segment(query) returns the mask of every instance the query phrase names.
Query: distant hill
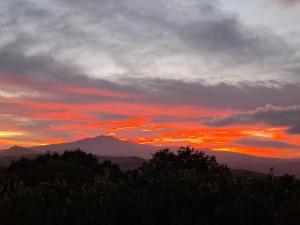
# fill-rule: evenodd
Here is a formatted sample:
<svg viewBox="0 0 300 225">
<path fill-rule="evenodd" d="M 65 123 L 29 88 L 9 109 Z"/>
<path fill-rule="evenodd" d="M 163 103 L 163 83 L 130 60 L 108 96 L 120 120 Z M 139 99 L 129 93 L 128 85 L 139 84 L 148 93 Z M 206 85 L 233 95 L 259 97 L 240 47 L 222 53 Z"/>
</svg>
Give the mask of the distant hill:
<svg viewBox="0 0 300 225">
<path fill-rule="evenodd" d="M 114 163 L 118 163 L 122 169 L 132 169 L 138 167 L 147 159 L 149 159 L 154 152 L 160 149 L 160 147 L 134 143 L 127 141 L 120 140 L 110 136 L 96 136 L 98 137 L 83 139 L 78 141 L 67 143 L 55 144 L 44 146 L 39 146 L 27 148 L 16 146 L 6 150 L 0 151 L 0 165 L 7 165 L 12 160 L 23 156 L 32 157 L 35 155 L 49 151 L 54 152 L 62 152 L 65 150 L 72 150 L 78 148 L 82 149 L 84 151 L 97 155 L 100 161 L 106 160 L 110 160 Z M 258 157 L 250 155 L 230 152 L 214 151 L 206 149 L 202 149 L 206 154 L 215 155 L 219 163 L 226 164 L 234 170 L 239 170 L 252 171 L 260 173 L 267 174 L 270 168 L 274 168 L 275 175 L 282 175 L 286 173 L 295 175 L 296 177 L 300 178 L 300 159 L 284 159 L 274 158 Z M 176 149 L 175 147 L 171 147 L 172 150 Z"/>
<path fill-rule="evenodd" d="M 33 154 L 37 154 L 40 153 L 39 151 L 28 148 L 23 147 L 19 146 L 14 146 L 10 148 L 5 150 L 0 151 L 0 157 L 3 157 L 18 156 L 20 157 Z"/>
<path fill-rule="evenodd" d="M 231 169 L 231 174 L 235 177 L 239 177 L 246 178 L 250 177 L 262 179 L 267 177 L 269 175 L 267 174 L 261 173 L 247 170 L 241 169 Z"/>
<path fill-rule="evenodd" d="M 264 157 L 260 157 L 244 154 L 229 152 L 215 151 L 207 150 L 203 150 L 208 154 L 215 155 L 219 163 L 225 164 L 232 169 L 253 171 L 265 174 L 269 173 L 270 168 L 274 168 L 274 175 L 283 175 L 287 173 L 293 175 L 300 179 L 300 158 L 293 159 L 271 158 Z"/>
<path fill-rule="evenodd" d="M 140 167 L 145 163 L 147 162 L 147 160 L 139 157 L 119 157 L 97 156 L 99 163 L 101 163 L 105 161 L 110 161 L 114 164 L 118 164 L 123 171 L 124 169 L 124 171 L 136 169 Z"/>
</svg>

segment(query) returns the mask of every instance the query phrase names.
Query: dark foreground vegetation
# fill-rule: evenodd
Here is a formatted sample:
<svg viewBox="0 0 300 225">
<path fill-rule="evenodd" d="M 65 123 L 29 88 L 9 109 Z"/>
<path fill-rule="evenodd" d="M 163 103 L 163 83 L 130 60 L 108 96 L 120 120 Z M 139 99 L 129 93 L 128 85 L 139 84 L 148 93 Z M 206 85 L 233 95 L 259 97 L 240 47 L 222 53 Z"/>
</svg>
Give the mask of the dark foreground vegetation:
<svg viewBox="0 0 300 225">
<path fill-rule="evenodd" d="M 275 177 L 271 174 L 265 178 L 245 177 L 233 177 L 227 167 L 218 164 L 215 158 L 189 148 L 181 148 L 176 155 L 166 150 L 157 152 L 150 161 L 137 170 L 124 172 L 116 165 L 106 162 L 99 164 L 95 156 L 79 151 L 69 151 L 61 155 L 55 154 L 41 155 L 34 159 L 22 159 L 14 162 L 0 173 L 0 225 L 86 225 L 99 224 L 112 225 L 118 224 L 139 225 L 171 225 L 175 224 L 182 225 L 293 225 L 300 225 L 300 183 L 291 176 Z"/>
</svg>

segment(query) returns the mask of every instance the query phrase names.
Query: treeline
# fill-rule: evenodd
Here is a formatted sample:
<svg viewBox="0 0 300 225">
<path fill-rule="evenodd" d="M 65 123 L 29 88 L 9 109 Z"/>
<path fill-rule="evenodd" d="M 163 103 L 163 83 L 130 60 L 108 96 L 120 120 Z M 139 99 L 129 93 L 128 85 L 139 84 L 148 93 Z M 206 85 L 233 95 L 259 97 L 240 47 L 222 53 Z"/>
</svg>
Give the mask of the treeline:
<svg viewBox="0 0 300 225">
<path fill-rule="evenodd" d="M 300 225 L 300 182 L 292 176 L 275 177 L 271 174 L 265 178 L 245 177 L 233 177 L 228 167 L 216 163 L 216 158 L 187 147 L 179 149 L 176 154 L 166 150 L 162 150 L 153 155 L 151 160 L 138 169 L 131 171 L 121 171 L 119 167 L 108 162 L 98 163 L 97 158 L 91 154 L 87 154 L 79 150 L 73 151 L 67 151 L 62 154 L 49 154 L 41 155 L 33 159 L 22 158 L 1 171 L 0 178 L 0 225 L 98 225 L 102 224 L 109 225 L 125 224 L 132 225 L 264 225 Z"/>
</svg>

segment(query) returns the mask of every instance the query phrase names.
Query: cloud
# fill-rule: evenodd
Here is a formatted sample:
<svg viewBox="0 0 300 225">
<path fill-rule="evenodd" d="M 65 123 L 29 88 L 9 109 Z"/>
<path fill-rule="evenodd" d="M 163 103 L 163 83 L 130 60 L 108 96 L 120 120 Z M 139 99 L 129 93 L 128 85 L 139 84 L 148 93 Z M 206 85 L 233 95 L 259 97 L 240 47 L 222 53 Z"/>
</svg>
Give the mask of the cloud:
<svg viewBox="0 0 300 225">
<path fill-rule="evenodd" d="M 281 141 L 265 139 L 264 139 L 245 138 L 237 140 L 236 139 L 235 143 L 241 145 L 253 147 L 271 148 L 274 149 L 299 149 L 300 151 L 300 145 L 296 145 Z"/>
<path fill-rule="evenodd" d="M 58 79 L 62 80 L 67 79 L 78 79 L 80 75 L 79 70 L 75 65 L 67 65 L 57 61 L 54 57 L 48 54 L 26 54 L 27 49 L 23 39 L 18 39 L 4 46 L 0 50 L 0 69 L 2 74 L 10 75 L 14 75 L 22 77 L 35 78 L 35 79 L 51 81 L 51 80 Z"/>
<path fill-rule="evenodd" d="M 293 83 L 274 81 L 262 82 L 239 82 L 234 84 L 227 82 L 220 82 L 212 84 L 200 79 L 193 81 L 177 80 L 173 79 L 130 77 L 125 77 L 116 81 L 111 81 L 106 79 L 92 78 L 85 73 L 84 69 L 71 63 L 58 61 L 50 54 L 26 54 L 28 46 L 26 37 L 22 37 L 0 48 L 0 65 L 1 91 L 7 96 L 15 96 L 21 99 L 40 101 L 49 101 L 59 103 L 86 104 L 111 102 L 122 103 L 146 104 L 150 105 L 159 104 L 170 106 L 190 106 L 222 110 L 249 110 L 269 104 L 283 107 L 287 107 L 293 105 L 300 105 L 300 84 L 295 82 Z"/>
<path fill-rule="evenodd" d="M 274 0 L 277 2 L 281 4 L 282 6 L 287 7 L 292 7 L 300 3 L 300 1 L 298 0 Z"/>
<path fill-rule="evenodd" d="M 106 77 L 110 79 L 128 74 L 141 77 L 175 77 L 188 78 L 192 76 L 205 79 L 209 78 L 214 74 L 221 74 L 219 78 L 215 78 L 217 83 L 225 77 L 231 79 L 231 74 L 238 74 L 238 80 L 258 79 L 263 71 L 265 77 L 273 77 L 280 78 L 283 73 L 287 75 L 295 75 L 292 64 L 300 61 L 297 57 L 298 48 L 273 31 L 263 27 L 259 28 L 248 26 L 236 15 L 223 10 L 218 1 L 214 0 L 190 0 L 179 3 L 175 0 L 155 0 L 150 2 L 145 0 L 114 0 L 110 1 L 102 0 L 72 1 L 68 0 L 60 1 L 36 1 L 14 0 L 6 2 L 2 8 L 3 20 L 1 31 L 5 35 L 0 41 L 0 45 L 22 35 L 27 36 L 28 43 L 25 50 L 32 55 L 51 55 L 52 60 L 60 61 L 65 60 L 74 64 L 80 65 L 85 69 L 87 74 L 102 78 Z"/>
<path fill-rule="evenodd" d="M 102 131 L 101 124 L 115 120 L 120 124 L 133 119 L 143 117 L 151 123 L 147 129 L 165 127 L 171 122 L 175 129 L 190 127 L 201 130 L 203 126 L 198 122 L 213 116 L 219 116 L 219 120 L 232 111 L 244 111 L 249 114 L 256 108 L 271 104 L 276 112 L 291 108 L 295 105 L 300 105 L 300 84 L 296 82 L 299 75 L 299 48 L 277 33 L 264 27 L 253 27 L 244 23 L 238 15 L 224 11 L 218 0 L 189 0 L 185 1 L 169 0 L 156 0 L 152 1 L 140 0 L 90 0 L 84 1 L 76 0 L 46 1 L 30 0 L 13 0 L 0 2 L 0 33 L 0 123 L 4 130 L 25 131 L 36 139 L 49 136 L 66 138 L 97 135 Z M 278 126 L 287 126 L 290 133 L 299 133 L 299 126 L 288 121 L 296 115 L 292 115 Z M 253 119 L 251 123 L 264 123 L 271 126 L 277 126 L 271 119 Z M 278 115 L 280 121 L 286 117 Z M 142 134 L 137 130 L 133 130 L 137 134 Z"/>
<path fill-rule="evenodd" d="M 267 82 L 243 82 L 236 84 L 232 84 L 224 82 L 213 84 L 208 84 L 207 82 L 203 81 L 188 82 L 180 80 L 152 79 L 131 80 L 132 85 L 143 91 L 149 101 L 158 101 L 165 104 L 192 105 L 210 107 L 208 108 L 229 109 L 238 109 L 249 110 L 269 104 L 286 107 L 292 105 L 300 104 L 299 98 L 300 94 L 299 85 L 296 83 L 283 83 L 271 81 Z"/>
<path fill-rule="evenodd" d="M 105 27 L 107 33 L 115 32 L 116 41 L 113 45 L 120 47 L 110 56 L 118 56 L 117 62 L 129 67 L 131 71 L 136 73 L 148 71 L 149 66 L 151 74 L 156 72 L 158 68 L 167 69 L 173 72 L 181 71 L 185 73 L 188 68 L 180 68 L 182 60 L 188 61 L 188 67 L 194 68 L 186 72 L 202 73 L 208 67 L 212 67 L 206 72 L 211 73 L 211 69 L 225 72 L 228 67 L 234 68 L 248 66 L 253 68 L 258 65 L 262 68 L 275 69 L 272 74 L 278 73 L 283 65 L 288 64 L 290 60 L 295 61 L 294 54 L 298 49 L 287 43 L 285 39 L 269 29 L 263 28 L 250 27 L 243 23 L 237 15 L 223 11 L 217 1 L 200 0 L 202 1 L 189 0 L 183 3 L 178 7 L 178 2 L 173 0 L 164 1 L 156 0 L 150 3 L 146 1 L 125 1 L 115 0 L 109 4 L 105 1 L 88 1 L 88 4 L 77 1 L 71 4 L 74 9 L 91 16 L 95 21 L 102 19 L 106 22 L 100 24 Z M 122 50 L 126 50 L 130 54 L 122 55 Z M 70 0 L 64 0 L 69 5 Z M 121 46 L 130 47 L 125 49 Z M 127 43 L 124 45 L 124 38 Z M 175 71 L 171 69 L 175 66 Z M 110 18 L 106 19 L 108 14 Z M 164 64 L 167 60 L 168 64 Z"/>
<path fill-rule="evenodd" d="M 83 68 L 66 61 L 57 60 L 51 53 L 42 53 L 28 54 L 32 40 L 25 35 L 21 35 L 14 40 L 0 47 L 0 73 L 2 93 L 13 96 L 17 93 L 31 93 L 24 96 L 28 99 L 35 100 L 50 100 L 54 102 L 79 103 L 96 103 L 112 101 L 116 102 L 120 101 L 124 102 L 128 101 L 132 103 L 161 104 L 183 106 L 189 105 L 191 106 L 221 109 L 232 109 L 249 110 L 269 104 L 281 106 L 299 105 L 300 88 L 298 83 L 286 83 L 277 81 L 261 82 L 239 82 L 235 84 L 231 84 L 227 82 L 222 82 L 210 84 L 200 79 L 194 82 L 182 80 L 135 77 L 126 77 L 115 81 L 111 81 L 106 79 L 92 78 L 86 74 Z"/>
<path fill-rule="evenodd" d="M 212 126 L 219 127 L 234 125 L 247 125 L 260 124 L 264 124 L 277 127 L 287 127 L 287 133 L 292 134 L 300 134 L 300 106 L 279 107 L 275 107 L 271 105 L 266 106 L 261 108 L 258 108 L 254 111 L 235 113 L 227 116 L 214 118 L 203 122 L 204 124 Z"/>
</svg>

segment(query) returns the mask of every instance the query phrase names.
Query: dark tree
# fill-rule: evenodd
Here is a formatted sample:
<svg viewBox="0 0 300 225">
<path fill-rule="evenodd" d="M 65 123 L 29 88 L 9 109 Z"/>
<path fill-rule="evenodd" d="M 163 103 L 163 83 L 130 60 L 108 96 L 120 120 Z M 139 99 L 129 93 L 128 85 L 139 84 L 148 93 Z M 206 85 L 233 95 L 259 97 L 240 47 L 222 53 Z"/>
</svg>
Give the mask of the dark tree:
<svg viewBox="0 0 300 225">
<path fill-rule="evenodd" d="M 48 153 L 32 159 L 23 158 L 14 162 L 0 173 L 0 211 L 1 225 L 88 225 L 104 224 L 119 225 L 123 224 L 140 225 L 157 225 L 161 224 L 184 225 L 298 225 L 300 220 L 300 182 L 293 177 L 288 175 L 277 177 L 271 174 L 263 178 L 249 177 L 233 177 L 228 167 L 219 164 L 214 156 L 210 156 L 189 147 L 182 147 L 175 153 L 167 149 L 159 151 L 153 155 L 152 159 L 139 168 L 133 171 L 121 171 L 119 167 L 110 162 L 98 163 L 96 156 L 78 150 L 67 151 L 62 154 Z"/>
</svg>

